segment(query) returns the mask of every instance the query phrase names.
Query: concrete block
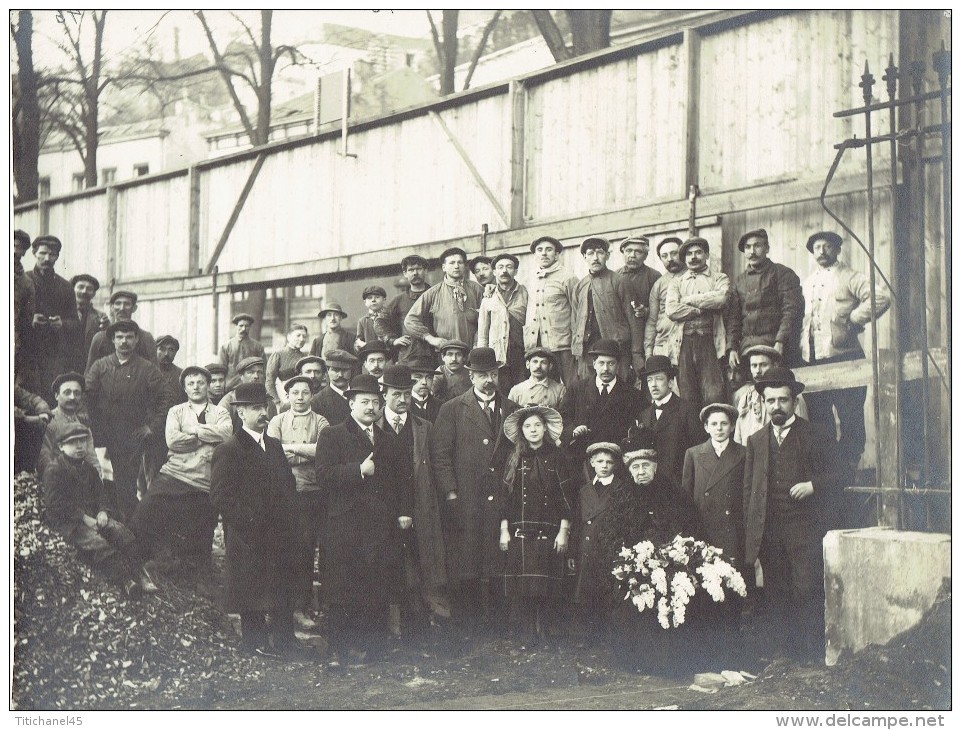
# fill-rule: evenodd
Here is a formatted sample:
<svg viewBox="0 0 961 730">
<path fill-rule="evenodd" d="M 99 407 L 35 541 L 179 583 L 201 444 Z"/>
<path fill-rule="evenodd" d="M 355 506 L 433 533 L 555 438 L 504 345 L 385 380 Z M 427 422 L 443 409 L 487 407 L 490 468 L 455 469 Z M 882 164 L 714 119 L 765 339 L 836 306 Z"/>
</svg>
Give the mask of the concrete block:
<svg viewBox="0 0 961 730">
<path fill-rule="evenodd" d="M 883 645 L 898 634 L 916 625 L 933 603 L 943 580 L 951 575 L 951 537 L 946 534 L 896 531 L 888 528 L 877 527 L 868 529 L 831 531 L 824 538 L 825 587 L 826 665 L 835 665 L 842 650 L 856 652 L 871 644 Z"/>
</svg>

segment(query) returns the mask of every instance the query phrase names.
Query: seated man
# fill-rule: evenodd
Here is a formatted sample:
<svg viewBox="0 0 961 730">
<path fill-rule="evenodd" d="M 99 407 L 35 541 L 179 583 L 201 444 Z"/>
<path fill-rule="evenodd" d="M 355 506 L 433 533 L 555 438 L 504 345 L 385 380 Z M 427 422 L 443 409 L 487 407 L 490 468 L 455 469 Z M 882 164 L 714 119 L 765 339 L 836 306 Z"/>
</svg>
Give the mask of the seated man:
<svg viewBox="0 0 961 730">
<path fill-rule="evenodd" d="M 90 428 L 89 416 L 83 403 L 85 384 L 84 376 L 78 373 L 68 372 L 58 376 L 53 384 L 52 390 L 57 406 L 51 413 L 51 420 L 44 432 L 37 467 L 37 473 L 42 476 L 48 464 L 55 460 L 60 453 L 59 446 L 59 438 L 66 429 L 74 424 L 79 423 Z M 102 467 L 95 451 L 92 436 L 85 446 L 85 460 L 95 468 L 103 479 Z"/>
<path fill-rule="evenodd" d="M 33 471 L 36 467 L 44 431 L 51 418 L 50 408 L 44 399 L 20 386 L 14 384 L 14 414 L 15 428 L 14 451 L 14 473 L 25 471 Z"/>
<path fill-rule="evenodd" d="M 60 455 L 48 465 L 44 474 L 44 498 L 47 522 L 86 559 L 105 570 L 112 579 L 120 580 L 128 596 L 156 592 L 157 588 L 143 566 L 143 551 L 140 543 L 129 529 L 110 517 L 106 492 L 97 471 L 85 461 L 85 445 L 91 437 L 90 430 L 79 422 L 64 430 L 59 439 Z"/>
</svg>

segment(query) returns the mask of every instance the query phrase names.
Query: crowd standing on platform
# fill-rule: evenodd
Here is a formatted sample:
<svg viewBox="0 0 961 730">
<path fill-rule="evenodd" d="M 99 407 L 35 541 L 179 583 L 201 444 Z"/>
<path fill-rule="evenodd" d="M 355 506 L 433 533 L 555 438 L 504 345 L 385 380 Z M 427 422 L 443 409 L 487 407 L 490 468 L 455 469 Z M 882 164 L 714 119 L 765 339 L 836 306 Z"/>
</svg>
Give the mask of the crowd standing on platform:
<svg viewBox="0 0 961 730">
<path fill-rule="evenodd" d="M 611 242 L 593 235 L 572 251 L 550 235 L 532 241 L 529 276 L 521 277 L 521 259 L 507 252 L 471 259 L 458 247 L 440 254 L 441 281 L 428 284 L 429 260 L 412 254 L 399 263 L 405 286 L 393 299 L 378 285 L 363 289 L 364 314 L 350 330 L 343 305 L 328 301 L 318 313 L 323 332 L 307 347 L 308 327 L 288 322 L 285 345 L 269 355 L 251 334 L 257 321 L 248 313 L 233 316 L 234 331 L 210 364 L 175 362 L 181 347 L 176 333 L 155 337 L 136 322 L 138 295 L 131 291 L 112 291 L 107 314 L 91 306 L 101 283 L 87 272 L 65 281 L 55 270 L 62 244 L 56 236 L 14 232 L 15 469 L 38 472 L 48 521 L 65 539 L 133 596 L 155 593 L 172 564 L 202 584 L 211 571 L 211 545 L 220 522 L 226 548 L 225 610 L 240 614 L 243 649 L 266 657 L 308 656 L 294 631 L 324 628 L 330 668 L 383 658 L 392 640 L 439 630 L 460 643 L 505 630 L 526 648 L 568 636 L 595 642 L 616 635 L 615 652 L 654 672 L 672 656 L 672 633 L 639 621 L 610 572 L 619 550 L 647 539 L 662 544 L 681 534 L 716 546 L 756 592 L 761 585 L 773 636 L 784 652 L 811 659 L 823 644 L 821 537 L 837 522 L 840 491 L 853 477 L 865 445 L 864 387 L 806 393 L 791 368 L 864 358 L 859 333 L 891 303 L 881 288 L 872 305 L 867 277 L 839 261 L 843 240 L 831 231 L 817 232 L 806 241 L 817 267 L 803 282 L 793 270 L 769 259 L 769 235 L 762 228 L 745 233 L 736 244 L 748 264 L 733 280 L 710 265 L 711 247 L 705 238 L 661 238 L 654 251 L 667 273 L 649 267 L 650 237 L 636 234 L 619 242 L 624 268 L 608 269 Z M 742 603 L 731 601 L 698 618 L 717 638 L 710 651 L 735 652 Z M 563 257 L 581 256 L 588 272 L 580 278 L 567 275 Z M 30 246 L 37 265 L 25 273 L 20 259 Z"/>
</svg>

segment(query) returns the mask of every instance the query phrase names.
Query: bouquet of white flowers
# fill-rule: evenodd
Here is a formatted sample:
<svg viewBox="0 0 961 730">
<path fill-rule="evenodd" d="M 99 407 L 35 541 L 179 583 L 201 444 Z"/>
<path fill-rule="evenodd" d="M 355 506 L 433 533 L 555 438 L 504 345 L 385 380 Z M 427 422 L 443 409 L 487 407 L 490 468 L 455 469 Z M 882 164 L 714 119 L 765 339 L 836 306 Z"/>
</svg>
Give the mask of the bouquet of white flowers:
<svg viewBox="0 0 961 730">
<path fill-rule="evenodd" d="M 649 541 L 640 542 L 631 548 L 623 547 L 618 554 L 612 573 L 627 592 L 623 600 L 631 600 L 639 612 L 657 607 L 658 620 L 664 630 L 684 624 L 687 604 L 700 588 L 716 602 L 725 601 L 725 587 L 741 596 L 746 596 L 746 588 L 743 576 L 722 556 L 722 550 L 692 538 L 677 535 L 672 542 L 656 547 Z"/>
</svg>

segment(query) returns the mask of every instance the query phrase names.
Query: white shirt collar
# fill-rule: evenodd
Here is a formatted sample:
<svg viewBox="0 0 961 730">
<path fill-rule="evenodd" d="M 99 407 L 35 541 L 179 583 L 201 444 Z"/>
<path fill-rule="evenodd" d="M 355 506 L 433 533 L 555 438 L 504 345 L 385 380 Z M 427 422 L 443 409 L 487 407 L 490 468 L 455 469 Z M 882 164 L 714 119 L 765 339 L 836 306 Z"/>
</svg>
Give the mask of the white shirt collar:
<svg viewBox="0 0 961 730">
<path fill-rule="evenodd" d="M 259 433 L 250 429 L 243 425 L 243 430 L 247 432 L 249 436 L 265 450 L 265 443 L 263 439 L 263 433 Z"/>
<path fill-rule="evenodd" d="M 614 474 L 612 474 L 607 477 L 602 478 L 595 475 L 594 482 L 599 482 L 603 485 L 606 486 L 610 485 L 614 478 Z"/>
<path fill-rule="evenodd" d="M 363 424 L 351 415 L 351 417 L 362 431 L 368 432 L 372 432 L 373 425 L 368 426 Z"/>
<path fill-rule="evenodd" d="M 396 418 L 400 418 L 400 422 L 402 426 L 406 423 L 408 415 L 407 413 L 399 414 L 386 407 L 384 409 L 384 414 L 385 422 L 389 424 L 393 427 L 394 422 Z"/>
<path fill-rule="evenodd" d="M 615 376 L 610 383 L 606 384 L 602 382 L 599 376 L 595 376 L 595 384 L 598 391 L 600 393 L 603 386 L 606 385 L 608 389 L 608 394 L 612 390 L 617 382 L 617 377 Z"/>
<path fill-rule="evenodd" d="M 491 403 L 496 397 L 496 393 L 490 396 L 485 395 L 474 388 L 473 391 L 477 399 L 486 405 Z"/>
<path fill-rule="evenodd" d="M 716 454 L 720 456 L 727 447 L 730 441 L 730 437 L 722 442 L 717 442 L 711 439 L 711 444 Z"/>
<path fill-rule="evenodd" d="M 345 394 L 344 396 L 345 391 L 340 389 L 337 387 L 332 383 L 330 383 L 330 388 L 339 395 L 346 398 Z"/>
<path fill-rule="evenodd" d="M 669 392 L 667 396 L 660 400 L 655 400 L 654 402 L 656 408 L 661 409 L 670 401 L 673 395 L 673 392 Z"/>
<path fill-rule="evenodd" d="M 421 404 L 425 403 L 427 399 L 427 397 L 422 398 L 420 397 L 416 394 L 412 392 L 411 395 L 412 396 L 412 400 L 414 400 Z"/>
</svg>

